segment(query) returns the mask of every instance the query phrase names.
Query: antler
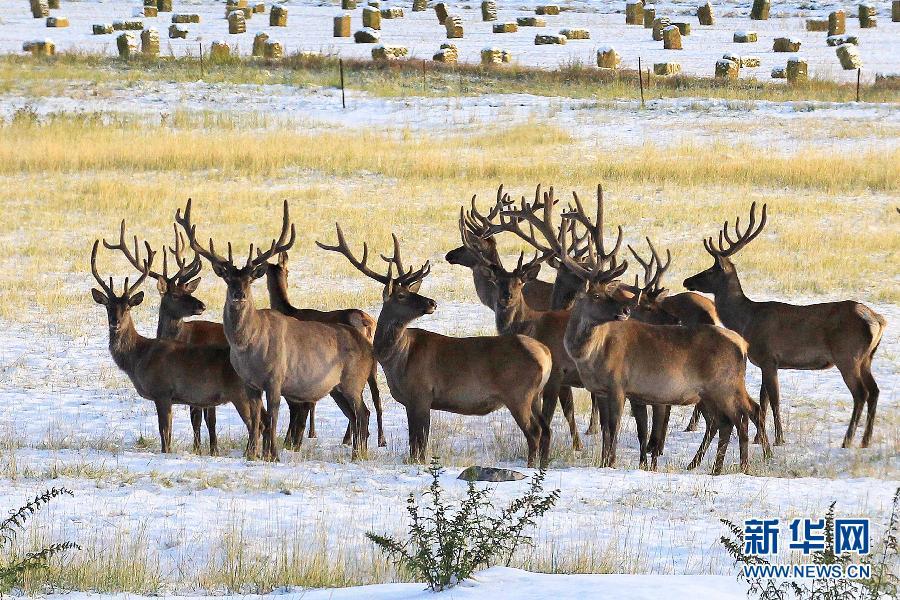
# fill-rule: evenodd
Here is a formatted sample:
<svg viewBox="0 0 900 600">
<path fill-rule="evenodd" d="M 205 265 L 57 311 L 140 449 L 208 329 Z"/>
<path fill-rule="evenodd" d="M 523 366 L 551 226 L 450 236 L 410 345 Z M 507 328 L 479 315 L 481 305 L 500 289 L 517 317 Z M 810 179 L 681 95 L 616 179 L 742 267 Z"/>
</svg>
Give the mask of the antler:
<svg viewBox="0 0 900 600">
<path fill-rule="evenodd" d="M 285 252 L 293 246 L 296 238 L 296 232 L 295 225 L 290 222 L 289 214 L 288 201 L 284 199 L 283 208 L 283 220 L 281 232 L 277 240 L 273 240 L 269 250 L 261 253 L 258 252 L 256 258 L 252 258 L 253 248 L 251 244 L 250 255 L 247 262 L 247 266 L 257 266 L 265 262 L 271 257 L 281 252 Z M 288 239 L 288 232 L 290 232 L 290 236 Z"/>
<path fill-rule="evenodd" d="M 361 259 L 357 259 L 347 244 L 341 229 L 340 225 L 336 223 L 337 245 L 328 245 L 316 240 L 316 243 L 320 248 L 324 250 L 337 252 L 345 256 L 351 264 L 364 274 L 386 286 L 391 280 L 392 267 L 395 260 L 385 258 L 389 264 L 388 269 L 388 274 L 384 275 L 377 273 L 367 266 L 368 250 L 367 243 L 363 242 L 363 254 Z M 393 258 L 398 258 L 398 254 Z"/>
<path fill-rule="evenodd" d="M 143 265 L 137 269 L 141 274 L 135 283 L 129 286 L 129 277 L 125 277 L 123 288 L 123 297 L 130 297 L 134 291 L 138 288 L 148 276 L 155 254 L 148 246 L 148 257 L 143 261 Z M 111 276 L 109 279 L 109 285 L 106 284 L 99 275 L 96 265 L 97 252 L 100 244 L 100 240 L 95 240 L 92 248 L 91 261 L 91 270 L 94 277 L 104 292 L 111 298 L 116 297 L 113 288 L 113 280 Z"/>
<path fill-rule="evenodd" d="M 596 259 L 603 263 L 613 259 L 620 249 L 623 237 L 623 227 L 618 225 L 616 242 L 611 252 L 606 252 L 603 232 L 604 222 L 604 206 L 602 185 L 598 184 L 597 189 L 597 205 L 595 222 L 591 222 L 576 192 L 572 191 L 575 207 L 569 206 L 568 210 L 563 213 L 563 218 L 570 217 L 584 226 L 593 244 L 593 249 L 596 253 Z M 587 243 L 587 250 L 590 255 L 592 250 L 591 245 Z"/>
<path fill-rule="evenodd" d="M 469 242 L 468 234 L 472 232 L 467 230 L 466 226 L 467 222 L 466 215 L 464 210 L 461 206 L 460 210 L 459 225 L 459 229 L 463 246 L 469 250 L 475 257 L 478 262 L 484 267 L 489 268 L 495 266 L 494 262 L 486 257 L 479 248 Z M 474 200 L 473 202 L 473 211 L 474 209 Z"/>
<path fill-rule="evenodd" d="M 142 266 L 138 258 L 139 254 L 139 244 L 137 236 L 133 236 L 134 254 L 130 251 L 125 240 L 125 227 L 126 229 L 125 218 L 120 221 L 120 235 L 118 244 L 111 244 L 103 238 L 103 244 L 106 249 L 113 250 L 119 250 L 126 258 L 133 267 L 139 271 L 142 271 Z M 154 271 L 148 271 L 148 275 L 154 279 L 158 280 L 165 277 L 165 258 L 163 275 Z M 144 242 L 149 256 L 155 254 L 152 250 L 148 242 Z"/>
<path fill-rule="evenodd" d="M 503 191 L 502 183 L 498 188 L 495 204 L 489 212 L 487 216 L 482 215 L 477 209 L 475 201 L 477 196 L 473 195 L 471 202 L 471 209 L 465 213 L 465 223 L 467 228 L 470 233 L 483 239 L 486 239 L 505 230 L 502 226 L 493 222 L 499 216 L 500 216 L 503 210 L 512 204 L 508 194 Z"/>
<path fill-rule="evenodd" d="M 182 227 L 187 237 L 191 247 L 196 253 L 205 258 L 213 264 L 234 266 L 231 258 L 231 247 L 229 243 L 229 258 L 227 259 L 215 252 L 213 239 L 209 238 L 209 249 L 204 248 L 196 239 L 196 225 L 191 223 L 191 212 L 192 200 L 190 197 L 186 204 L 183 217 L 182 217 L 180 208 L 176 210 L 175 222 Z"/>
<path fill-rule="evenodd" d="M 168 249 L 173 256 L 179 269 L 170 280 L 188 281 L 198 274 L 202 268 L 202 263 L 199 255 L 195 252 L 193 260 L 189 264 L 183 254 L 186 246 L 183 233 L 179 231 L 177 225 L 173 222 L 173 229 L 175 236 L 175 244 L 174 248 L 170 246 Z M 163 275 L 167 276 L 166 251 L 165 246 L 163 249 Z"/>
<path fill-rule="evenodd" d="M 740 217 L 735 218 L 734 229 L 736 239 L 731 239 L 729 232 L 729 222 L 726 220 L 718 235 L 718 247 L 714 246 L 714 241 L 712 237 L 704 239 L 704 247 L 709 254 L 715 257 L 727 257 L 736 253 L 761 233 L 767 221 L 767 205 L 763 204 L 760 223 L 754 230 L 756 219 L 756 201 L 751 205 L 749 222 L 745 231 L 741 232 L 739 226 Z"/>
<path fill-rule="evenodd" d="M 627 245 L 629 250 L 644 270 L 643 282 L 643 286 L 637 286 L 637 274 L 635 287 L 645 293 L 656 295 L 660 293 L 663 289 L 660 285 L 661 277 L 669 268 L 671 261 L 671 254 L 670 250 L 666 249 L 666 261 L 663 265 L 658 253 L 649 237 L 645 237 L 651 252 L 651 257 L 649 261 L 644 261 L 631 245 Z"/>
<path fill-rule="evenodd" d="M 112 277 L 110 277 L 108 286 L 100 276 L 97 269 L 96 264 L 97 253 L 100 242 L 100 240 L 95 240 L 92 250 L 91 257 L 91 262 L 90 260 L 92 274 L 104 293 L 109 297 L 114 297 L 115 295 L 113 291 L 113 282 Z"/>
</svg>

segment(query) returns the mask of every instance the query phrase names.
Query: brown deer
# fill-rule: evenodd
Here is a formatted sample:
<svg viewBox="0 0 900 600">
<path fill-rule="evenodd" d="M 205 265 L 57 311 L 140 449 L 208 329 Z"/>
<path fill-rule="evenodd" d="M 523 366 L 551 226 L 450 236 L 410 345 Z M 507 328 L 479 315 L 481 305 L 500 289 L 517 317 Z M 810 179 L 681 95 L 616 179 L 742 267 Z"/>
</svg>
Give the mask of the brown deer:
<svg viewBox="0 0 900 600">
<path fill-rule="evenodd" d="M 153 258 L 153 252 L 147 247 L 148 257 L 143 261 L 138 280 L 130 286 L 126 277 L 121 296 L 115 294 L 111 277 L 108 286 L 98 274 L 96 263 L 99 240 L 92 247 L 91 271 L 101 289 L 92 288 L 93 299 L 106 307 L 109 329 L 109 346 L 112 357 L 117 366 L 128 375 L 139 395 L 154 402 L 157 410 L 162 453 L 171 453 L 172 435 L 172 404 L 182 404 L 203 409 L 232 402 L 248 429 L 249 437 L 245 455 L 251 460 L 257 457 L 262 407 L 260 394 L 247 387 L 231 366 L 228 349 L 209 346 L 190 346 L 177 340 L 145 338 L 136 331 L 131 315 L 131 309 L 143 302 L 144 292 L 136 292 L 149 273 Z M 135 247 L 135 260 L 139 259 Z"/>
<path fill-rule="evenodd" d="M 287 265 L 288 257 L 287 252 L 280 252 L 276 263 L 267 263 L 266 280 L 271 308 L 281 313 L 303 321 L 314 321 L 332 323 L 342 323 L 360 330 L 371 343 L 373 341 L 376 323 L 374 319 L 364 311 L 357 309 L 344 309 L 329 311 L 296 308 L 290 302 L 287 291 L 287 279 L 289 272 Z M 383 426 L 382 404 L 376 378 L 378 370 L 373 362 L 373 370 L 368 379 L 368 386 L 372 396 L 376 414 L 379 446 L 383 448 L 386 444 Z M 301 432 L 298 428 L 300 413 L 293 405 L 289 404 L 290 416 L 290 423 L 285 441 L 286 448 L 299 448 Z M 309 438 L 315 438 L 315 403 L 309 406 Z M 352 429 L 349 423 L 342 443 L 350 444 L 352 435 Z"/>
<path fill-rule="evenodd" d="M 784 444 L 784 438 L 780 414 L 780 396 L 777 373 L 779 369 L 819 370 L 837 367 L 853 397 L 854 405 L 848 429 L 841 447 L 850 447 L 864 406 L 867 405 L 867 420 L 861 446 L 867 448 L 871 440 L 879 391 L 871 372 L 871 364 L 886 325 L 885 319 L 866 306 L 854 301 L 829 302 L 810 305 L 795 305 L 779 302 L 757 302 L 745 297 L 734 263 L 729 258 L 758 236 L 765 226 L 767 218 L 765 203 L 762 208 L 760 222 L 756 225 L 756 202 L 750 208 L 750 219 L 744 232 L 740 231 L 739 218 L 735 220 L 733 240 L 726 221 L 719 233 L 717 245 L 712 238 L 704 239 L 704 248 L 715 259 L 712 267 L 684 280 L 687 289 L 713 294 L 718 313 L 724 325 L 742 335 L 749 344 L 749 360 L 763 371 L 760 403 L 763 420 L 771 401 L 775 430 L 775 445 Z"/>
<path fill-rule="evenodd" d="M 147 274 L 157 282 L 157 289 L 161 297 L 157 328 L 157 339 L 172 339 L 192 345 L 201 345 L 228 348 L 222 323 L 198 320 L 184 321 L 186 317 L 201 315 L 205 310 L 205 304 L 193 296 L 200 282 L 198 275 L 203 266 L 197 254 L 189 264 L 183 253 L 185 245 L 183 237 L 174 224 L 175 230 L 175 247 L 169 249 L 179 270 L 169 277 L 167 251 L 163 246 L 163 269 L 161 273 L 151 270 Z M 201 425 L 204 418 L 208 429 L 211 456 L 218 456 L 215 407 L 203 409 L 191 406 L 189 411 L 194 437 L 193 450 L 199 454 L 201 450 Z M 103 244 L 108 249 L 120 251 L 134 268 L 140 271 L 142 267 L 137 258 L 138 248 L 137 236 L 133 238 L 134 254 L 130 251 L 125 239 L 125 219 L 120 223 L 120 236 L 118 244 L 111 244 L 104 239 Z"/>
<path fill-rule="evenodd" d="M 193 249 L 211 263 L 214 273 L 227 284 L 223 323 L 230 348 L 231 362 L 238 374 L 253 388 L 265 392 L 268 422 L 264 447 L 269 460 L 278 460 L 277 443 L 275 438 L 280 400 L 283 395 L 289 403 L 301 404 L 300 431 L 304 429 L 308 406 L 329 393 L 353 425 L 352 454 L 354 459 L 363 455 L 367 447 L 369 412 L 363 401 L 362 391 L 374 367 L 372 345 L 360 331 L 344 324 L 301 321 L 270 309 L 256 309 L 252 294 L 252 283 L 265 275 L 268 259 L 291 248 L 296 238 L 295 228 L 290 222 L 287 201 L 284 202 L 281 233 L 267 251 L 254 253 L 252 244 L 244 267 L 236 266 L 229 243 L 228 259 L 216 253 L 212 239 L 206 248 L 197 241 L 195 225 L 191 223 L 191 200 L 187 201 L 183 217 L 179 208 L 175 220 L 184 230 Z"/>
<path fill-rule="evenodd" d="M 431 270 L 428 262 L 418 269 L 404 269 L 398 239 L 394 236 L 394 255 L 388 259 L 387 274 L 378 273 L 367 266 L 368 248 L 364 243 L 362 257 L 358 260 L 351 251 L 338 224 L 336 246 L 316 242 L 323 249 L 340 253 L 362 273 L 383 285 L 383 306 L 377 322 L 374 345 L 376 356 L 384 371 L 393 397 L 406 407 L 410 440 L 410 458 L 415 461 L 424 461 L 430 430 L 430 411 L 437 410 L 467 415 L 485 415 L 506 406 L 525 436 L 528 444 L 527 464 L 532 467 L 540 449 L 540 463 L 545 466 L 549 460 L 550 430 L 541 417 L 541 392 L 551 373 L 552 359 L 550 352 L 544 345 L 526 336 L 516 335 L 455 338 L 408 326 L 414 319 L 436 311 L 436 302 L 418 293 L 421 283 Z M 397 275 L 392 274 L 396 265 Z"/>
</svg>

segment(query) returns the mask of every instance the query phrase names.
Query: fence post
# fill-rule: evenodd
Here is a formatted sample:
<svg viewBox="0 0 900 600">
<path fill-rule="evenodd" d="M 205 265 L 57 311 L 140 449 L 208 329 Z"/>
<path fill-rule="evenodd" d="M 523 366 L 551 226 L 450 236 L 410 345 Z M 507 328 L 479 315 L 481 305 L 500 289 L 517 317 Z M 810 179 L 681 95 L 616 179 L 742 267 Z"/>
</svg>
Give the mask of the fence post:
<svg viewBox="0 0 900 600">
<path fill-rule="evenodd" d="M 200 66 L 201 76 L 201 80 L 204 79 L 203 55 L 202 44 L 202 42 L 198 42 L 199 46 L 199 56 Z"/>
<path fill-rule="evenodd" d="M 860 88 L 861 72 L 861 68 L 858 68 L 857 71 L 856 94 L 856 103 L 860 102 Z"/>
<path fill-rule="evenodd" d="M 341 90 L 342 108 L 346 110 L 345 88 L 344 79 L 344 75 L 343 60 L 339 58 L 340 82 Z"/>
<path fill-rule="evenodd" d="M 638 62 L 638 70 L 639 82 L 641 101 L 641 106 L 643 109 L 645 105 L 644 94 L 643 78 L 642 71 L 641 57 L 639 55 Z"/>
</svg>

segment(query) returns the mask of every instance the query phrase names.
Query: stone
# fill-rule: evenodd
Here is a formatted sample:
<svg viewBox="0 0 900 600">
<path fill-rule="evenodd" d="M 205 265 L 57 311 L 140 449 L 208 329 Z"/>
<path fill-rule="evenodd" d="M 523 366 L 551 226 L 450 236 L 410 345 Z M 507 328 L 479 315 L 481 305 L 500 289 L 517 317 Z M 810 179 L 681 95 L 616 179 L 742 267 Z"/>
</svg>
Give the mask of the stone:
<svg viewBox="0 0 900 600">
<path fill-rule="evenodd" d="M 583 40 L 590 39 L 590 34 L 587 29 L 575 28 L 568 28 L 560 30 L 560 35 L 564 36 L 567 40 Z"/>
<path fill-rule="evenodd" d="M 836 48 L 836 54 L 843 69 L 846 70 L 854 70 L 862 67 L 862 61 L 857 46 L 852 44 L 842 44 Z"/>
<path fill-rule="evenodd" d="M 352 35 L 351 26 L 351 15 L 346 13 L 334 17 L 333 26 L 333 37 L 349 37 Z"/>
<path fill-rule="evenodd" d="M 442 2 L 434 4 L 434 8 L 436 15 L 439 24 L 443 25 L 449 13 L 448 12 L 446 4 Z"/>
<path fill-rule="evenodd" d="M 560 15 L 560 7 L 557 5 L 550 4 L 552 5 L 540 5 L 535 8 L 535 13 L 538 15 Z"/>
<path fill-rule="evenodd" d="M 200 14 L 182 14 L 172 14 L 172 23 L 179 23 L 183 24 L 188 23 L 200 23 Z"/>
<path fill-rule="evenodd" d="M 823 32 L 829 30 L 829 19 L 807 19 L 805 25 L 806 31 L 817 32 Z"/>
<path fill-rule="evenodd" d="M 373 47 L 371 52 L 373 60 L 395 60 L 406 56 L 410 53 L 406 47 L 397 45 L 378 45 L 380 46 Z"/>
<path fill-rule="evenodd" d="M 681 72 L 681 67 L 679 63 L 669 62 L 662 63 L 654 63 L 653 68 L 656 75 L 666 76 L 675 75 Z"/>
<path fill-rule="evenodd" d="M 854 35 L 844 34 L 845 35 L 829 36 L 826 40 L 827 45 L 832 47 L 839 46 L 842 44 L 849 44 L 858 45 L 859 41 L 857 36 Z"/>
<path fill-rule="evenodd" d="M 117 38 L 117 48 L 120 58 L 127 59 L 134 57 L 137 53 L 137 43 L 135 35 L 130 32 L 123 32 Z"/>
<path fill-rule="evenodd" d="M 378 31 L 370 28 L 365 28 L 354 33 L 354 39 L 355 43 L 377 43 L 380 39 L 380 35 Z"/>
<path fill-rule="evenodd" d="M 866 3 L 860 3 L 858 9 L 859 24 L 860 28 L 875 28 L 877 25 L 877 11 L 875 5 Z"/>
<path fill-rule="evenodd" d="M 508 22 L 504 23 L 497 23 L 492 26 L 493 33 L 509 33 L 518 31 L 518 24 L 514 22 Z"/>
<path fill-rule="evenodd" d="M 754 43 L 758 41 L 758 36 L 757 32 L 753 31 L 738 31 L 733 34 L 733 43 Z"/>
<path fill-rule="evenodd" d="M 738 79 L 740 72 L 740 65 L 736 61 L 725 59 L 720 59 L 716 62 L 715 69 L 715 78 L 720 79 Z"/>
<path fill-rule="evenodd" d="M 846 16 L 843 10 L 834 11 L 829 14 L 827 32 L 828 30 L 828 36 L 840 35 L 846 33 Z"/>
<path fill-rule="evenodd" d="M 264 57 L 269 60 L 276 60 L 284 58 L 284 47 L 282 43 L 278 41 L 268 40 L 265 45 Z"/>
<path fill-rule="evenodd" d="M 627 0 L 625 10 L 625 21 L 627 25 L 643 25 L 644 20 L 643 11 L 644 6 L 642 0 Z"/>
<path fill-rule="evenodd" d="M 691 33 L 691 28 L 690 23 L 684 22 L 672 22 L 671 24 L 675 26 L 679 29 L 681 36 L 689 36 Z"/>
<path fill-rule="evenodd" d="M 158 30 L 152 28 L 141 31 L 141 52 L 146 57 L 158 57 L 160 53 L 160 38 Z"/>
<path fill-rule="evenodd" d="M 773 52 L 798 52 L 802 43 L 798 40 L 793 38 L 779 37 L 774 39 L 773 46 Z"/>
<path fill-rule="evenodd" d="M 541 19 L 536 17 L 532 17 L 517 17 L 516 21 L 518 26 L 523 27 L 543 27 L 547 25 L 545 19 Z"/>
<path fill-rule="evenodd" d="M 499 468 L 476 466 L 470 466 L 464 470 L 459 474 L 458 479 L 466 481 L 475 481 L 498 482 L 517 481 L 525 479 L 525 475 L 519 472 L 511 470 Z"/>
<path fill-rule="evenodd" d="M 55 55 L 55 45 L 53 41 L 49 39 L 45 39 L 41 40 L 34 40 L 23 42 L 23 51 L 31 53 L 34 56 L 51 56 Z"/>
<path fill-rule="evenodd" d="M 697 16 L 700 25 L 709 26 L 714 25 L 714 18 L 713 9 L 710 1 L 708 0 L 703 4 L 698 5 L 697 10 Z"/>
<path fill-rule="evenodd" d="M 766 20 L 769 18 L 770 6 L 770 0 L 754 0 L 751 10 L 750 18 L 753 20 Z"/>
<path fill-rule="evenodd" d="M 271 7 L 270 12 L 270 18 L 269 22 L 271 27 L 286 27 L 288 19 L 288 11 L 286 7 L 276 5 Z"/>
<path fill-rule="evenodd" d="M 806 61 L 797 57 L 793 57 L 788 60 L 785 71 L 786 79 L 790 82 L 796 82 L 805 81 L 808 77 L 808 65 Z"/>
<path fill-rule="evenodd" d="M 252 56 L 257 57 L 265 57 L 265 46 L 269 39 L 269 35 L 264 32 L 258 32 L 254 37 L 253 45 L 252 50 Z"/>
<path fill-rule="evenodd" d="M 650 6 L 650 7 L 645 6 L 643 10 L 643 24 L 645 29 L 649 29 L 653 27 L 653 22 L 656 17 L 656 12 L 655 7 Z"/>
<path fill-rule="evenodd" d="M 381 30 L 381 11 L 375 7 L 365 6 L 362 11 L 362 23 L 364 28 L 370 28 L 376 30 Z"/>
<path fill-rule="evenodd" d="M 211 46 L 210 55 L 210 59 L 214 61 L 220 61 L 229 58 L 231 54 L 231 50 L 227 43 L 220 41 L 213 41 Z"/>
<path fill-rule="evenodd" d="M 96 24 L 92 25 L 92 35 L 101 35 L 110 34 L 114 32 L 112 24 Z"/>
<path fill-rule="evenodd" d="M 496 2 L 492 0 L 484 0 L 481 4 L 481 8 L 482 20 L 486 22 L 493 21 L 497 21 L 497 9 Z"/>
<path fill-rule="evenodd" d="M 544 34 L 537 34 L 535 37 L 535 45 L 564 45 L 567 43 L 567 39 L 564 35 Z"/>
<path fill-rule="evenodd" d="M 168 33 L 170 39 L 186 39 L 188 34 L 188 30 L 180 25 L 174 23 L 169 26 Z"/>
<path fill-rule="evenodd" d="M 671 24 L 669 19 L 665 17 L 658 17 L 653 21 L 652 32 L 652 37 L 654 41 L 662 41 L 663 37 L 662 31 Z"/>
<path fill-rule="evenodd" d="M 662 30 L 664 49 L 669 50 L 682 50 L 681 33 L 678 27 L 674 25 L 671 25 Z"/>
<path fill-rule="evenodd" d="M 601 68 L 612 69 L 618 68 L 620 64 L 620 57 L 616 51 L 611 47 L 606 47 L 598 48 L 596 56 L 597 66 Z"/>
<path fill-rule="evenodd" d="M 462 17 L 458 15 L 448 15 L 444 22 L 444 25 L 446 29 L 446 34 L 448 39 L 458 39 L 464 37 L 463 22 Z"/>
<path fill-rule="evenodd" d="M 398 7 L 387 7 L 381 9 L 381 17 L 385 19 L 396 19 L 404 17 L 404 12 L 402 8 Z"/>
<path fill-rule="evenodd" d="M 54 17 L 51 16 L 46 18 L 46 26 L 50 28 L 64 28 L 69 27 L 69 21 L 67 17 L 60 16 Z"/>
<path fill-rule="evenodd" d="M 234 10 L 228 16 L 228 26 L 229 34 L 241 34 L 246 32 L 246 21 L 244 13 L 242 11 Z"/>
</svg>

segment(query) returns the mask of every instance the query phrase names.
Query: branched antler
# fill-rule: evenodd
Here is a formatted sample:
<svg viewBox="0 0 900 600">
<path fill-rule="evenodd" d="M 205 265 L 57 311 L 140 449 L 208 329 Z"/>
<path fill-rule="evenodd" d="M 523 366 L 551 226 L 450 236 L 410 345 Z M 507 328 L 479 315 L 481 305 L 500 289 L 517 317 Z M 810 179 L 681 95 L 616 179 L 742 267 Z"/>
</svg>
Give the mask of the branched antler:
<svg viewBox="0 0 900 600">
<path fill-rule="evenodd" d="M 749 222 L 745 231 L 741 232 L 739 224 L 740 216 L 735 219 L 734 227 L 735 239 L 730 238 L 729 227 L 729 222 L 726 220 L 718 236 L 718 245 L 716 246 L 712 237 L 704 239 L 704 247 L 709 254 L 715 257 L 729 257 L 740 250 L 761 233 L 767 221 L 767 204 L 762 205 L 761 218 L 758 226 L 756 226 L 756 201 L 751 205 Z"/>
</svg>

